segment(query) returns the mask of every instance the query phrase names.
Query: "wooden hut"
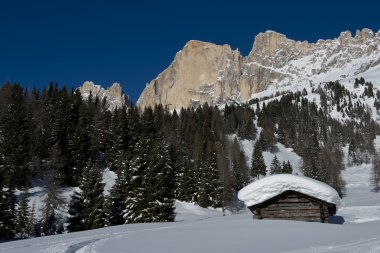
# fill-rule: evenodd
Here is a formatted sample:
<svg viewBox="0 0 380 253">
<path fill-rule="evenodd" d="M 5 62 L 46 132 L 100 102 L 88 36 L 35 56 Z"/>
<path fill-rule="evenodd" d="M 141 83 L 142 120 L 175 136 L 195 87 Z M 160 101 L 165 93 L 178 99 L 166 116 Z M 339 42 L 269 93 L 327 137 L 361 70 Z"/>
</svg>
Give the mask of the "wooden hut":
<svg viewBox="0 0 380 253">
<path fill-rule="evenodd" d="M 340 198 L 335 189 L 324 183 L 313 179 L 302 176 L 287 174 L 280 174 L 278 175 L 269 176 L 253 182 L 239 191 L 238 198 L 243 201 L 252 213 L 259 219 L 281 219 L 328 223 L 328 217 L 334 215 L 340 202 Z"/>
<path fill-rule="evenodd" d="M 295 220 L 313 222 L 317 222 L 328 223 L 328 217 L 334 215 L 336 212 L 336 205 L 314 197 L 312 197 L 296 191 L 289 190 L 261 203 L 247 207 L 259 219 L 276 219 Z"/>
</svg>

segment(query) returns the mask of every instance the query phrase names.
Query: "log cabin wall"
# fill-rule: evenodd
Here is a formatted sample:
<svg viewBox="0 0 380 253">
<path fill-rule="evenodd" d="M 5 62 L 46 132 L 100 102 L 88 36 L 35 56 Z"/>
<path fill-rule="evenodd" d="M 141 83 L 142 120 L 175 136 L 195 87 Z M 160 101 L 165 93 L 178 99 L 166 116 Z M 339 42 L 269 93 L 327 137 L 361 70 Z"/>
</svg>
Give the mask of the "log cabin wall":
<svg viewBox="0 0 380 253">
<path fill-rule="evenodd" d="M 295 192 L 286 192 L 272 199 L 254 207 L 249 208 L 255 213 L 258 219 L 275 219 L 294 220 L 314 222 L 321 222 L 325 223 L 328 222 L 328 217 L 331 212 L 331 206 L 329 209 L 329 204 L 314 198 Z"/>
</svg>

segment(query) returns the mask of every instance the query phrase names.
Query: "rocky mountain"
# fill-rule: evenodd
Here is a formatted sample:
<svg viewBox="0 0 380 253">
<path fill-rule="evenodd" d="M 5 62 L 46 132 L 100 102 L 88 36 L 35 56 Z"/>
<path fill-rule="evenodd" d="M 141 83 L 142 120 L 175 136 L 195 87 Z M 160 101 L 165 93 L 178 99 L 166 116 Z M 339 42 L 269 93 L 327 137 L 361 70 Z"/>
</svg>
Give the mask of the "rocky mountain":
<svg viewBox="0 0 380 253">
<path fill-rule="evenodd" d="M 123 93 L 121 85 L 118 83 L 113 83 L 109 88 L 105 89 L 100 86 L 101 85 L 96 85 L 92 82 L 88 81 L 85 81 L 82 86 L 78 88 L 84 98 L 88 98 L 90 94 L 91 93 L 94 97 L 97 96 L 102 100 L 106 98 L 108 109 L 112 111 L 123 106 L 127 104 L 129 100 L 127 96 Z"/>
<path fill-rule="evenodd" d="M 171 109 L 198 105 L 206 102 L 212 105 L 217 105 L 225 103 L 231 100 L 238 102 L 246 101 L 253 97 L 258 92 L 266 90 L 271 87 L 276 88 L 292 85 L 305 84 L 339 80 L 350 80 L 354 78 L 363 76 L 370 81 L 373 76 L 380 77 L 380 31 L 376 33 L 368 29 L 363 29 L 352 36 L 350 32 L 342 32 L 338 38 L 330 40 L 319 40 L 315 43 L 310 43 L 306 41 L 296 41 L 288 38 L 284 35 L 276 32 L 270 31 L 258 34 L 255 38 L 252 51 L 245 57 L 237 50 L 232 50 L 229 45 L 217 45 L 210 43 L 198 41 L 189 41 L 182 50 L 178 52 L 169 67 L 160 74 L 146 86 L 137 103 L 141 107 L 152 106 L 157 103 L 167 105 Z"/>
</svg>

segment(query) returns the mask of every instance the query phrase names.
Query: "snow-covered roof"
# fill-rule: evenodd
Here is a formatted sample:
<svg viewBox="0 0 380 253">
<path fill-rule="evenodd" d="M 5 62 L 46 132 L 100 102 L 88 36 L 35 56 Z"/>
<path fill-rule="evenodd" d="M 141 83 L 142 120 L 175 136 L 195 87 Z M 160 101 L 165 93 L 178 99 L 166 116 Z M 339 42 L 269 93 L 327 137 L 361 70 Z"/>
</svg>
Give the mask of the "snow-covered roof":
<svg viewBox="0 0 380 253">
<path fill-rule="evenodd" d="M 288 190 L 296 191 L 309 196 L 334 204 L 338 207 L 340 203 L 340 198 L 336 190 L 324 183 L 307 177 L 288 174 L 279 174 L 277 175 L 269 176 L 256 181 L 248 185 L 239 191 L 238 198 L 244 202 L 248 206 L 256 205 L 268 200 Z"/>
</svg>

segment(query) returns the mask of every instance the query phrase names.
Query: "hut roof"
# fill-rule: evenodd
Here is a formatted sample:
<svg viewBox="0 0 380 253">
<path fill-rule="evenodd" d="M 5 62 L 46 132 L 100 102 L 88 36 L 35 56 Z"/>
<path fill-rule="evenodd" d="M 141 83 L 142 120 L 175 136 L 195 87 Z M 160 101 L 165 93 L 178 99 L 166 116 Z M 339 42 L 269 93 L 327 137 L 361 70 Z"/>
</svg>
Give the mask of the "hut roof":
<svg viewBox="0 0 380 253">
<path fill-rule="evenodd" d="M 338 207 L 340 203 L 340 198 L 336 190 L 324 183 L 307 177 L 288 174 L 279 174 L 277 175 L 269 176 L 253 182 L 239 191 L 238 198 L 244 202 L 248 206 L 254 206 L 270 199 L 286 191 L 295 191 L 324 201 L 328 203 L 334 204 Z"/>
</svg>

